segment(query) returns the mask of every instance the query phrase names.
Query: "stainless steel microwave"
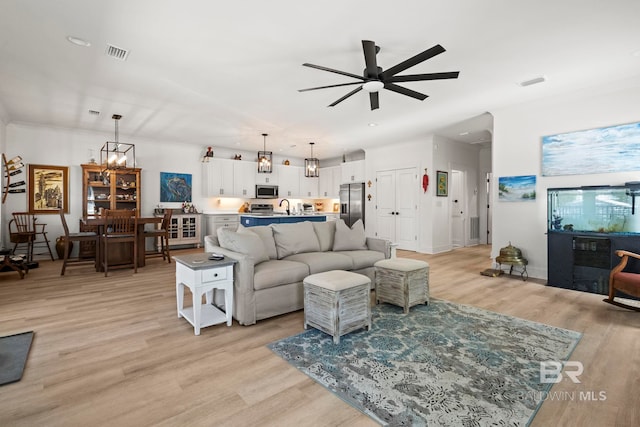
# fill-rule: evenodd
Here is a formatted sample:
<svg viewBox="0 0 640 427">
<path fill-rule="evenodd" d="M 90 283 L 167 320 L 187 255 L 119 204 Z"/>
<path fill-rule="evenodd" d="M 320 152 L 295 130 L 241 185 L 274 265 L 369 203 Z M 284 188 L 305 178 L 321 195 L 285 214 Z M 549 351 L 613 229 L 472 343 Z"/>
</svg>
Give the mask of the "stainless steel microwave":
<svg viewBox="0 0 640 427">
<path fill-rule="evenodd" d="M 256 187 L 256 191 L 255 193 L 257 198 L 271 199 L 278 198 L 278 186 L 270 185 L 265 185 L 257 184 Z"/>
</svg>

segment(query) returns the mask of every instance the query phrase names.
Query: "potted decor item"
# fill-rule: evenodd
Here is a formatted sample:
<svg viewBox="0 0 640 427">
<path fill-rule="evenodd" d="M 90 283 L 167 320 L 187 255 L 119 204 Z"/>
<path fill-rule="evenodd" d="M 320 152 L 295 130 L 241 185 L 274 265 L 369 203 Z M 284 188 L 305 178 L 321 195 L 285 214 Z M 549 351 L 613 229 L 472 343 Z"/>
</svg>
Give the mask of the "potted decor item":
<svg viewBox="0 0 640 427">
<path fill-rule="evenodd" d="M 63 236 L 59 236 L 56 240 L 55 249 L 59 259 L 64 259 L 64 250 L 65 246 Z M 69 247 L 69 255 L 73 249 L 73 241 L 68 241 Z"/>
</svg>

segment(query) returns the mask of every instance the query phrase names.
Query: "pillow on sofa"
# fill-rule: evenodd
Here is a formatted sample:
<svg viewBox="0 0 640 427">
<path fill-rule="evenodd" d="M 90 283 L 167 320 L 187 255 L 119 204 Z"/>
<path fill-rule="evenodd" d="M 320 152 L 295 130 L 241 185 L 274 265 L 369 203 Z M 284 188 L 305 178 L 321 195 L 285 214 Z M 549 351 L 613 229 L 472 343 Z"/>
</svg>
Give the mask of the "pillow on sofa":
<svg viewBox="0 0 640 427">
<path fill-rule="evenodd" d="M 326 221 L 322 222 L 314 222 L 312 223 L 318 239 L 320 246 L 320 251 L 326 252 L 332 250 L 334 243 L 334 239 L 336 223 L 335 221 Z"/>
<path fill-rule="evenodd" d="M 349 228 L 342 219 L 336 221 L 333 249 L 335 251 L 342 251 L 367 249 L 365 232 L 363 222 L 359 219 Z"/>
<path fill-rule="evenodd" d="M 221 247 L 230 250 L 247 255 L 253 259 L 255 264 L 269 260 L 269 257 L 262 241 L 258 235 L 252 232 L 240 233 L 224 228 L 219 228 L 217 233 L 219 242 Z"/>
<path fill-rule="evenodd" d="M 279 260 L 293 254 L 320 251 L 320 245 L 312 224 L 309 220 L 304 222 L 294 223 L 273 224 L 269 225 L 273 228 L 273 233 Z"/>
<path fill-rule="evenodd" d="M 268 256 L 271 259 L 278 259 L 277 252 L 275 242 L 273 235 L 273 229 L 268 226 L 263 226 L 245 227 L 239 224 L 237 231 L 239 233 L 254 233 L 260 237 L 263 243 Z"/>
</svg>

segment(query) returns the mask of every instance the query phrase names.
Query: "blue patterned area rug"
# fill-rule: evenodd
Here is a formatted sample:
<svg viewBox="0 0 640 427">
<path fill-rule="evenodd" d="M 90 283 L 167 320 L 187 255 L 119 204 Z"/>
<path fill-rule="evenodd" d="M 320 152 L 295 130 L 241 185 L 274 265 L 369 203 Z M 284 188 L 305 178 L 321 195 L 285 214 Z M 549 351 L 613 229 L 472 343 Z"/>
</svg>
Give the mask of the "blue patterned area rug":
<svg viewBox="0 0 640 427">
<path fill-rule="evenodd" d="M 431 298 L 431 304 L 412 307 L 408 315 L 404 315 L 400 307 L 384 304 L 373 307 L 372 331 L 364 330 L 347 334 L 335 346 L 331 336 L 312 328 L 300 334 L 269 344 L 270 349 L 345 401 L 384 425 L 441 426 L 524 426 L 530 423 L 551 385 L 540 382 L 540 361 L 566 361 L 581 338 L 580 333 Z"/>
</svg>

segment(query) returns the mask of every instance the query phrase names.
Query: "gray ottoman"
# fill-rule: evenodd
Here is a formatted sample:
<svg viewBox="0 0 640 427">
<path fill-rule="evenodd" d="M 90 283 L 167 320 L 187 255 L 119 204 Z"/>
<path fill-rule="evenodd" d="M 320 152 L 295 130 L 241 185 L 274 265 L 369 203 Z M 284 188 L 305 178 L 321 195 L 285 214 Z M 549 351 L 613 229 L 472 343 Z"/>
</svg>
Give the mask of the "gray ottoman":
<svg viewBox="0 0 640 427">
<path fill-rule="evenodd" d="M 333 336 L 334 343 L 339 343 L 341 336 L 358 329 L 366 327 L 369 331 L 371 326 L 370 291 L 371 282 L 368 277 L 360 274 L 339 270 L 333 270 L 311 275 L 305 278 L 303 282 L 304 288 L 304 328 L 311 326 Z"/>
<path fill-rule="evenodd" d="M 417 260 L 402 258 L 392 258 L 378 261 L 374 264 L 375 270 L 376 296 L 376 303 L 383 302 L 387 302 L 404 308 L 404 313 L 407 314 L 410 307 L 419 304 L 428 304 L 429 300 L 429 289 L 428 284 L 429 270 L 429 266 L 427 262 Z"/>
</svg>

